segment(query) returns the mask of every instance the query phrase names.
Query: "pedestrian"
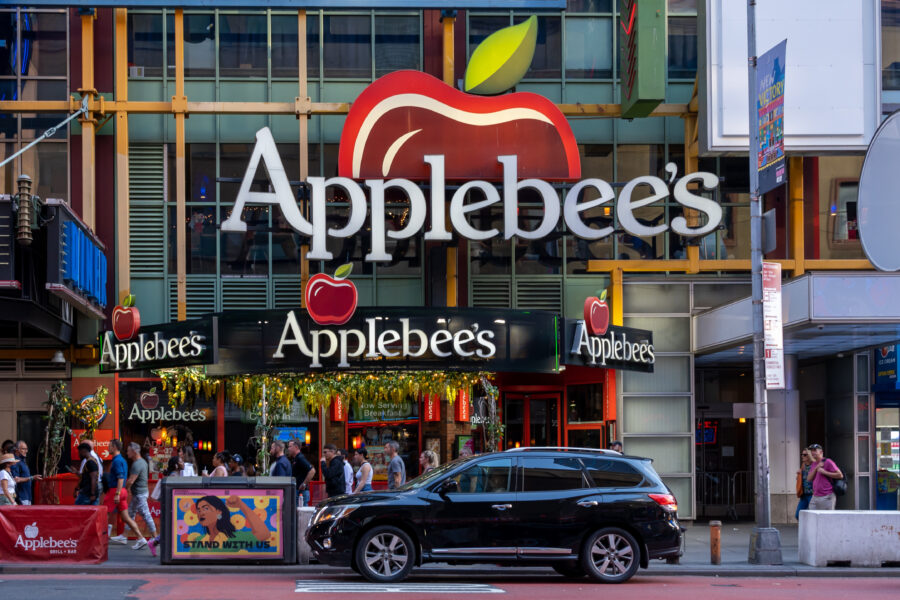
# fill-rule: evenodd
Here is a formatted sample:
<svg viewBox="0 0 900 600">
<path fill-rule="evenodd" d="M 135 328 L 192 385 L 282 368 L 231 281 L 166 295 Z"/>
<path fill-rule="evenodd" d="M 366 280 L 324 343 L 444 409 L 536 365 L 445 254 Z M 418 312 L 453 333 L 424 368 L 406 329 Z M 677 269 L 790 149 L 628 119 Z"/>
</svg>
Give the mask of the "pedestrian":
<svg viewBox="0 0 900 600">
<path fill-rule="evenodd" d="M 81 442 L 78 446 L 78 450 L 79 456 L 82 460 L 81 478 L 76 489 L 75 505 L 95 505 L 99 504 L 101 489 L 100 487 L 99 476 L 100 471 L 96 461 L 91 458 L 92 446 L 87 442 Z"/>
<path fill-rule="evenodd" d="M 0 506 L 9 505 L 16 505 L 16 485 L 15 480 L 10 471 L 11 466 L 16 463 L 16 458 L 11 453 L 5 453 L 0 456 Z"/>
<path fill-rule="evenodd" d="M 356 486 L 353 493 L 367 492 L 373 489 L 371 484 L 373 479 L 374 471 L 371 465 L 367 460 L 367 451 L 365 447 L 355 449 L 352 459 L 353 465 L 357 467 L 356 476 Z"/>
<path fill-rule="evenodd" d="M 340 456 L 337 452 L 337 448 L 332 444 L 326 444 L 323 448 L 323 458 L 320 465 L 326 487 L 326 493 L 328 497 L 333 497 L 345 494 L 346 490 L 346 486 L 344 476 L 343 462 Z"/>
<path fill-rule="evenodd" d="M 88 439 L 83 441 L 90 447 L 90 453 L 88 458 L 83 458 L 80 463 L 79 469 L 76 471 L 71 466 L 67 467 L 69 472 L 81 475 L 83 472 L 88 459 L 93 460 L 96 464 L 98 468 L 98 485 L 100 485 L 99 491 L 101 496 L 104 488 L 104 471 L 103 464 L 101 460 L 94 450 L 94 445 L 93 440 Z"/>
<path fill-rule="evenodd" d="M 0 447 L 0 453 L 5 454 L 12 453 L 16 443 L 12 440 L 6 439 Z"/>
<path fill-rule="evenodd" d="M 300 506 L 308 506 L 310 501 L 309 483 L 315 475 L 316 470 L 307 459 L 303 455 L 301 442 L 296 439 L 292 439 L 288 442 L 287 449 L 287 453 L 292 463 L 292 474 L 296 482 Z"/>
<path fill-rule="evenodd" d="M 833 480 L 843 478 L 843 474 L 836 464 L 830 459 L 824 458 L 824 452 L 822 446 L 818 444 L 811 444 L 808 449 L 814 462 L 810 466 L 807 480 L 812 482 L 813 492 L 809 505 L 809 510 L 835 510 L 836 497 L 833 491 Z"/>
<path fill-rule="evenodd" d="M 285 444 L 279 440 L 274 440 L 270 445 L 269 454 L 272 461 L 270 466 L 269 475 L 275 477 L 291 477 L 291 466 L 290 462 L 284 454 Z"/>
<path fill-rule="evenodd" d="M 107 490 L 103 503 L 106 507 L 109 520 L 108 533 L 110 537 L 109 542 L 114 543 L 126 544 L 128 539 L 117 531 L 115 536 L 111 535 L 117 521 L 116 512 L 122 518 L 123 522 L 135 531 L 137 527 L 128 514 L 128 492 L 125 486 L 128 475 L 128 465 L 121 453 L 123 448 L 122 440 L 115 439 L 110 441 L 108 452 L 112 458 L 107 478 Z"/>
<path fill-rule="evenodd" d="M 797 495 L 799 499 L 795 514 L 795 518 L 799 521 L 799 514 L 801 510 L 807 510 L 813 495 L 813 483 L 807 479 L 812 462 L 809 449 L 803 449 L 801 452 L 801 468 L 797 473 Z"/>
<path fill-rule="evenodd" d="M 396 489 L 406 483 L 406 470 L 405 465 L 399 454 L 399 445 L 397 441 L 391 440 L 386 443 L 384 449 L 385 456 L 389 459 L 388 472 L 387 470 L 388 482 L 388 490 Z"/>
<path fill-rule="evenodd" d="M 230 455 L 226 452 L 217 452 L 212 459 L 212 464 L 214 468 L 210 476 L 213 477 L 227 477 L 229 474 L 227 466 L 230 460 Z"/>
<path fill-rule="evenodd" d="M 230 458 L 228 465 L 229 471 L 229 476 L 245 476 L 245 470 L 243 465 L 243 461 L 242 457 L 238 454 L 233 454 Z"/>
<path fill-rule="evenodd" d="M 10 472 L 14 477 L 16 484 L 16 497 L 19 504 L 28 506 L 32 504 L 33 493 L 32 486 L 32 481 L 43 479 L 40 475 L 32 476 L 26 462 L 28 447 L 25 441 L 19 440 L 14 447 L 15 452 L 14 457 L 19 461 L 12 465 Z"/>
<path fill-rule="evenodd" d="M 610 443 L 609 448 L 611 450 L 621 453 L 623 452 L 623 446 L 621 441 L 618 440 L 614 440 Z"/>
<path fill-rule="evenodd" d="M 162 474 L 163 478 L 178 476 L 178 474 L 184 468 L 180 458 L 177 456 L 171 456 L 166 467 Z M 148 548 L 152 556 L 156 558 L 157 552 L 157 548 L 160 541 L 160 536 L 157 535 L 149 540 L 148 541 Z M 157 488 L 163 483 L 161 478 L 157 483 Z"/>
<path fill-rule="evenodd" d="M 424 450 L 419 457 L 419 463 L 421 474 L 427 473 L 438 466 L 439 462 L 439 458 L 435 452 L 431 450 Z"/>
<path fill-rule="evenodd" d="M 196 462 L 192 447 L 189 445 L 183 445 L 178 450 L 178 457 L 181 459 L 183 466 L 180 476 L 184 477 L 197 476 Z"/>
<path fill-rule="evenodd" d="M 141 515 L 152 537 L 156 537 L 156 527 L 148 506 L 149 493 L 147 480 L 149 471 L 147 463 L 140 455 L 140 446 L 132 441 L 127 448 L 128 459 L 132 460 L 129 477 L 126 484 L 129 488 L 131 497 L 128 507 L 128 514 L 133 521 L 137 514 Z M 147 545 L 147 541 L 135 524 L 130 526 L 138 537 L 131 549 L 138 550 Z"/>
<path fill-rule="evenodd" d="M 344 449 L 339 451 L 342 458 L 345 482 L 346 494 L 352 494 L 354 489 L 354 474 L 352 466 L 349 461 L 350 455 L 348 451 Z"/>
</svg>

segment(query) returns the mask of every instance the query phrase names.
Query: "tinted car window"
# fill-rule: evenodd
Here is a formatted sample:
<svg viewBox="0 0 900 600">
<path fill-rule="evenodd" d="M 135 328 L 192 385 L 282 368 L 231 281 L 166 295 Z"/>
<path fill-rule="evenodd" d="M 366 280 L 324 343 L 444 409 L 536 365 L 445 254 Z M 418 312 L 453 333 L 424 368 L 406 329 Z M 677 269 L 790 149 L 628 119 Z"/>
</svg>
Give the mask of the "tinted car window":
<svg viewBox="0 0 900 600">
<path fill-rule="evenodd" d="M 512 459 L 504 457 L 486 460 L 472 466 L 452 478 L 458 482 L 458 493 L 496 493 L 507 492 L 512 489 Z"/>
<path fill-rule="evenodd" d="M 593 482 L 595 487 L 610 487 L 614 488 L 627 487 L 635 487 L 643 481 L 643 475 L 625 461 L 621 461 L 602 458 L 584 458 L 583 461 Z"/>
<path fill-rule="evenodd" d="M 524 468 L 524 492 L 543 491 L 553 491 L 579 489 L 586 487 L 582 469 L 580 462 L 574 458 L 555 458 L 527 457 L 522 459 Z"/>
</svg>

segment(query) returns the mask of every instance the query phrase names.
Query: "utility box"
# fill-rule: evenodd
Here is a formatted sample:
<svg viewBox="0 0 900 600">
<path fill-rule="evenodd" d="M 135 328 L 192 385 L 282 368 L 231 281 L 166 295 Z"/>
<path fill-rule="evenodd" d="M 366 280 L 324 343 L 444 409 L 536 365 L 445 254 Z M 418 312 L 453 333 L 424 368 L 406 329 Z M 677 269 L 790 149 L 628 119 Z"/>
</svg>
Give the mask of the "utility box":
<svg viewBox="0 0 900 600">
<path fill-rule="evenodd" d="M 162 518 L 160 546 L 162 564 L 229 563 L 254 564 L 297 564 L 297 494 L 294 479 L 287 477 L 169 477 L 162 481 L 163 487 L 160 495 Z"/>
</svg>

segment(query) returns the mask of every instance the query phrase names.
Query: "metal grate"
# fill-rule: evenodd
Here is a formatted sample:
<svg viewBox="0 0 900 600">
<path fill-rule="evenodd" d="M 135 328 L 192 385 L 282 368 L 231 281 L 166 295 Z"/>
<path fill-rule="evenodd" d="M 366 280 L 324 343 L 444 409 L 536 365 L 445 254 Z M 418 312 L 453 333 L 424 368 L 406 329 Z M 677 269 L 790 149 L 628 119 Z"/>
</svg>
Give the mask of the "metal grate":
<svg viewBox="0 0 900 600">
<path fill-rule="evenodd" d="M 163 145 L 134 145 L 129 147 L 129 239 L 130 269 L 132 274 L 162 274 L 165 270 L 165 179 L 164 165 L 165 157 Z"/>
<path fill-rule="evenodd" d="M 186 283 L 186 318 L 194 318 L 216 311 L 216 281 L 212 279 L 189 279 Z M 178 315 L 177 292 L 177 282 L 174 278 L 169 281 L 169 297 L 170 321 L 176 320 Z"/>
<path fill-rule="evenodd" d="M 476 307 L 497 308 L 511 308 L 511 283 L 509 277 L 497 276 L 486 279 L 473 279 L 471 284 L 472 288 L 472 306 Z"/>
<path fill-rule="evenodd" d="M 300 277 L 294 278 L 277 278 L 273 280 L 274 296 L 274 308 L 281 309 L 293 309 L 301 307 L 301 299 L 302 295 L 301 282 Z"/>
<path fill-rule="evenodd" d="M 521 309 L 544 310 L 560 313 L 562 312 L 562 282 L 558 279 L 548 279 L 544 280 L 517 280 L 516 285 L 516 308 Z"/>
<path fill-rule="evenodd" d="M 246 309 L 264 309 L 268 307 L 268 280 L 263 278 L 255 279 L 222 279 L 222 311 Z"/>
</svg>

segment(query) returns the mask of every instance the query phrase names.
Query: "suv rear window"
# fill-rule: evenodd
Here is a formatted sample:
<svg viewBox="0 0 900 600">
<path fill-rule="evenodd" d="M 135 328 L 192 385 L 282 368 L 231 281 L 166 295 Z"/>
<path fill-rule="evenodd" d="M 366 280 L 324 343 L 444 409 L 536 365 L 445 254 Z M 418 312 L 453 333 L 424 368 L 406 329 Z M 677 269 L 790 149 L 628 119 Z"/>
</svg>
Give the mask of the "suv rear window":
<svg viewBox="0 0 900 600">
<path fill-rule="evenodd" d="M 576 458 L 524 457 L 522 461 L 524 469 L 524 492 L 543 491 L 556 491 L 586 488 L 586 483 L 581 464 Z"/>
<path fill-rule="evenodd" d="M 639 485 L 643 480 L 643 475 L 625 461 L 605 458 L 582 458 L 583 463 L 586 467 L 595 487 L 611 488 L 634 487 Z"/>
</svg>

